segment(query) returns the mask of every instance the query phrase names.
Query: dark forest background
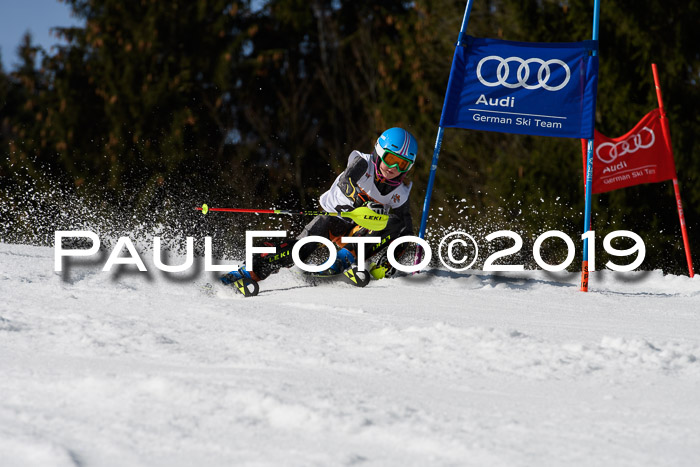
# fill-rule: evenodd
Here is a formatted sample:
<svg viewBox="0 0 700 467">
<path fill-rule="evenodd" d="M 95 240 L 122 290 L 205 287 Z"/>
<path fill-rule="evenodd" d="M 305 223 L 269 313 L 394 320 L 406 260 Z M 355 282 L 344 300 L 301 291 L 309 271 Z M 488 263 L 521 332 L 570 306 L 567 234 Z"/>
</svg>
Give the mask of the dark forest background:
<svg viewBox="0 0 700 467">
<path fill-rule="evenodd" d="M 27 36 L 17 51 L 22 63 L 13 70 L 0 70 L 0 229 L 4 241 L 52 244 L 52 228 L 75 228 L 96 212 L 128 232 L 135 219 L 161 225 L 178 224 L 185 233 L 229 232 L 265 220 L 243 216 L 204 222 L 192 212 L 195 205 L 261 208 L 317 208 L 317 198 L 344 167 L 351 149 L 369 152 L 377 136 L 387 127 L 402 126 L 419 139 L 419 160 L 413 172 L 412 210 L 417 231 L 451 61 L 465 6 L 465 1 L 272 0 L 265 2 L 210 0 L 66 0 L 85 27 L 55 29 L 66 42 L 50 51 L 42 50 Z M 700 0 L 604 0 L 600 10 L 600 74 L 595 127 L 608 136 L 623 135 L 657 104 L 650 63 L 658 64 L 696 267 L 700 252 L 700 138 L 700 26 Z M 543 231 L 559 228 L 577 241 L 582 231 L 584 198 L 580 141 L 460 130 L 446 130 L 432 204 L 429 239 L 456 227 L 483 235 L 502 228 L 520 232 L 528 245 Z M 643 267 L 687 274 L 671 182 L 634 187 L 593 197 L 593 227 L 602 235 L 619 228 L 642 235 L 649 251 Z M 593 0 L 550 1 L 476 0 L 466 32 L 474 36 L 533 41 L 577 41 L 591 38 Z M 301 220 L 287 220 L 288 228 L 297 229 Z"/>
</svg>

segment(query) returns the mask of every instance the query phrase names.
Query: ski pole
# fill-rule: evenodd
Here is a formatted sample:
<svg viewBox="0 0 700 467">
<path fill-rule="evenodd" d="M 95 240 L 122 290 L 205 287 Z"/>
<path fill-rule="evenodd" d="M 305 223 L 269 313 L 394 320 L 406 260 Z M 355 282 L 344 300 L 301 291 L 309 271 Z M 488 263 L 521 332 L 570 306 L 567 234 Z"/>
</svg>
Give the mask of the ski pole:
<svg viewBox="0 0 700 467">
<path fill-rule="evenodd" d="M 211 211 L 215 211 L 239 213 L 274 214 L 296 215 L 315 216 L 319 215 L 328 216 L 336 216 L 348 218 L 357 224 L 372 231 L 378 231 L 382 230 L 386 227 L 389 217 L 387 214 L 379 214 L 369 208 L 364 206 L 356 208 L 351 211 L 335 213 L 331 212 L 310 210 L 304 211 L 261 209 L 227 208 L 210 208 L 206 203 L 201 206 L 194 209 L 201 211 L 204 215 Z"/>
</svg>

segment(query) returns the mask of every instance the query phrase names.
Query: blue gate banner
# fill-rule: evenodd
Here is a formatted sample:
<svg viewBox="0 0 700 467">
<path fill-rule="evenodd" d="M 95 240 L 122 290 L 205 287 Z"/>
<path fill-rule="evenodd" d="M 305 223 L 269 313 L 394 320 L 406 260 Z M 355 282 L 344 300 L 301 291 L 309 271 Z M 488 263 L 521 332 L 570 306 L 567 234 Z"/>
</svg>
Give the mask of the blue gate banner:
<svg viewBox="0 0 700 467">
<path fill-rule="evenodd" d="M 456 47 L 441 119 L 440 126 L 521 134 L 591 139 L 594 135 L 594 120 L 598 70 L 598 57 L 592 53 L 597 47 L 597 41 L 586 41 L 570 43 L 549 43 L 515 42 L 466 36 L 461 45 Z"/>
</svg>

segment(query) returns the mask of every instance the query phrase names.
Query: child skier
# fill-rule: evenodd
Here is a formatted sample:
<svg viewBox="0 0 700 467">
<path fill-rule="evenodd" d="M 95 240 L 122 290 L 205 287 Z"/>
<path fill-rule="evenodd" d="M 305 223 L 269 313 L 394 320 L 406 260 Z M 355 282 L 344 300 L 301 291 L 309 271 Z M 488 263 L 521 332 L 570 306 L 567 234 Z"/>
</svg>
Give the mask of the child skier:
<svg viewBox="0 0 700 467">
<path fill-rule="evenodd" d="M 412 183 L 404 178 L 415 162 L 418 148 L 415 138 L 408 132 L 400 128 L 390 128 L 380 135 L 371 154 L 365 154 L 355 150 L 349 156 L 347 167 L 335 180 L 329 190 L 320 197 L 321 207 L 328 212 L 340 212 L 352 210 L 364 205 L 378 213 L 390 215 L 387 225 L 382 231 L 374 232 L 359 226 L 349 219 L 337 216 L 316 216 L 296 239 L 278 245 L 277 254 L 265 254 L 253 257 L 253 269 L 249 272 L 244 268 L 225 274 L 221 279 L 224 284 L 231 284 L 243 278 L 256 282 L 264 279 L 282 267 L 287 267 L 293 264 L 291 252 L 295 242 L 307 236 L 320 236 L 330 239 L 340 247 L 336 261 L 324 274 L 331 275 L 341 273 L 354 264 L 357 257 L 354 244 L 345 245 L 340 242 L 343 236 L 373 236 L 382 238 L 378 244 L 365 244 L 365 257 L 370 258 L 388 247 L 390 243 L 400 236 L 414 235 L 408 201 Z M 393 274 L 394 270 L 388 262 L 385 252 L 369 272 L 377 279 Z M 299 258 L 305 262 L 317 247 L 317 243 L 308 243 L 299 250 Z M 405 249 L 396 251 L 395 255 L 398 259 Z"/>
</svg>

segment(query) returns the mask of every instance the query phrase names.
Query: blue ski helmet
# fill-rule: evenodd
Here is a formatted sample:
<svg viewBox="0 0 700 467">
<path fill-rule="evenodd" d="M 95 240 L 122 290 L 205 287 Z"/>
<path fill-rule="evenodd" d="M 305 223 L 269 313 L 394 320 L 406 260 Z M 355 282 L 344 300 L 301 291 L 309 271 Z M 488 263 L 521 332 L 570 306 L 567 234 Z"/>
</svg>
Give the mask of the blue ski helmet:
<svg viewBox="0 0 700 467">
<path fill-rule="evenodd" d="M 395 127 L 383 132 L 378 139 L 375 146 L 375 152 L 383 161 L 385 152 L 389 152 L 397 155 L 404 159 L 408 160 L 412 166 L 416 159 L 418 147 L 417 142 L 413 135 L 401 128 Z M 410 165 L 406 170 L 410 170 Z"/>
</svg>

